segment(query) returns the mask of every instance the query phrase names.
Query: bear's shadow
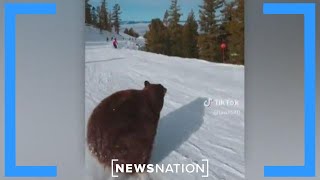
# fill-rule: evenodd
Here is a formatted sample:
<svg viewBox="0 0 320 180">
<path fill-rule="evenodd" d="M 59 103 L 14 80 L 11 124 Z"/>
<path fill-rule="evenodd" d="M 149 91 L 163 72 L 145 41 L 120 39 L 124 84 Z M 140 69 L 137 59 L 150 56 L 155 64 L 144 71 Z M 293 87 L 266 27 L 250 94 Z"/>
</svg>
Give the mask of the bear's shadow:
<svg viewBox="0 0 320 180">
<path fill-rule="evenodd" d="M 201 126 L 203 122 L 204 110 L 204 104 L 205 98 L 198 98 L 190 103 L 172 112 L 165 116 L 160 119 L 158 127 L 157 134 L 155 138 L 154 148 L 151 159 L 151 163 L 155 164 L 159 163 L 173 151 L 180 147 L 183 143 L 189 139 L 192 134 L 198 130 Z"/>
</svg>

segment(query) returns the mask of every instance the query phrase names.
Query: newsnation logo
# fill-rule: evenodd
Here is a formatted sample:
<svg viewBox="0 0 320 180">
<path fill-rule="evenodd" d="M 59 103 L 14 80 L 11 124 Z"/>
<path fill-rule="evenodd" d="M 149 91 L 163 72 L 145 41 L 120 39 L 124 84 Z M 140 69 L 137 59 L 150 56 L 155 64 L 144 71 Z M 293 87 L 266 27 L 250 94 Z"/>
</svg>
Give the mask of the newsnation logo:
<svg viewBox="0 0 320 180">
<path fill-rule="evenodd" d="M 177 163 L 173 164 L 125 164 L 118 164 L 118 159 L 112 159 L 111 164 L 111 171 L 112 177 L 119 177 L 119 176 L 115 174 L 122 173 L 135 173 L 133 172 L 140 173 L 190 173 L 188 174 L 197 173 L 201 173 L 202 178 L 203 177 L 209 177 L 209 172 L 208 174 L 209 168 L 209 163 L 208 159 L 202 159 L 203 164 L 194 164 L 196 163 L 188 164 L 181 164 Z"/>
</svg>

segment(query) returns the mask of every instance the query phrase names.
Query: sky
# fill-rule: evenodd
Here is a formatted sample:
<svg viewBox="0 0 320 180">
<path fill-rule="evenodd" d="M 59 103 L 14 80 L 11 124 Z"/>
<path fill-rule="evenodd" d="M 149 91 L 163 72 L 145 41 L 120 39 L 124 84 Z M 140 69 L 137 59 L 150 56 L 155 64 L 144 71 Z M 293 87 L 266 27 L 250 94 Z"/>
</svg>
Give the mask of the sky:
<svg viewBox="0 0 320 180">
<path fill-rule="evenodd" d="M 171 0 L 107 0 L 108 5 L 110 10 L 115 3 L 119 3 L 121 8 L 122 13 L 121 16 L 122 21 L 150 21 L 151 19 L 158 18 L 162 19 L 165 12 L 170 6 Z M 203 1 L 201 0 L 178 0 L 178 4 L 180 5 L 181 11 L 184 15 L 179 19 L 183 21 L 187 19 L 187 16 L 191 10 L 192 9 L 194 10 L 196 17 L 197 20 L 198 18 L 199 5 L 201 5 Z M 90 0 L 89 3 L 95 6 L 99 5 L 101 2 L 101 0 Z"/>
</svg>

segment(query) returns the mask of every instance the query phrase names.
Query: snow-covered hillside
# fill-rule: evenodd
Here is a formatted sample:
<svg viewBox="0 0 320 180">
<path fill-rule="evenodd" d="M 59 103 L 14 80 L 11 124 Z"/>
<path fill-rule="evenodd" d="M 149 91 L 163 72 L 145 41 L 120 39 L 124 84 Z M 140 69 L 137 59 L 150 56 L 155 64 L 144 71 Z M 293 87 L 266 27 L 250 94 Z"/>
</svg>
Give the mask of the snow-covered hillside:
<svg viewBox="0 0 320 180">
<path fill-rule="evenodd" d="M 97 44 L 103 43 L 107 43 L 107 37 L 108 39 L 109 44 L 111 44 L 112 38 L 117 38 L 117 40 L 119 44 L 119 48 L 134 49 L 139 49 L 137 48 L 142 47 L 145 45 L 145 41 L 143 37 L 135 38 L 122 32 L 119 33 L 119 34 L 108 32 L 110 31 L 104 31 L 106 30 L 101 31 L 98 29 L 91 26 L 86 26 L 85 29 L 85 37 L 86 43 Z"/>
<path fill-rule="evenodd" d="M 244 145 L 244 66 L 217 64 L 195 59 L 187 59 L 175 57 L 171 57 L 130 49 L 124 45 L 119 49 L 114 49 L 109 42 L 105 41 L 106 36 L 100 36 L 99 31 L 87 26 L 86 33 L 86 50 L 85 83 L 86 123 L 92 111 L 101 100 L 117 91 L 127 89 L 142 89 L 144 80 L 148 80 L 152 83 L 160 83 L 168 89 L 160 119 L 151 163 L 169 164 L 182 163 L 197 163 L 204 159 L 209 159 L 209 179 L 218 180 L 243 180 L 245 172 Z M 86 159 L 88 179 L 103 180 L 110 178 L 110 174 L 99 165 L 86 149 Z M 200 174 L 176 173 L 169 173 L 165 174 L 151 174 L 150 177 L 155 180 L 186 180 L 201 179 Z M 213 104 L 209 107 L 204 106 L 204 102 L 209 98 L 219 101 L 228 100 L 236 100 L 239 104 L 226 106 L 219 103 Z M 121 44 L 131 44 L 127 40 Z"/>
</svg>

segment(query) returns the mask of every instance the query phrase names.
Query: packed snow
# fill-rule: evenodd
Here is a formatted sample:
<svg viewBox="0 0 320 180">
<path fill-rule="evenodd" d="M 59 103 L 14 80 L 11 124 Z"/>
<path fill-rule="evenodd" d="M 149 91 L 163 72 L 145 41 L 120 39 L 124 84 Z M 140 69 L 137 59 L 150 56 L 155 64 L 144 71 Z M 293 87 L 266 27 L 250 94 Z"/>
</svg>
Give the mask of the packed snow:
<svg viewBox="0 0 320 180">
<path fill-rule="evenodd" d="M 209 160 L 209 179 L 218 180 L 245 180 L 244 137 L 244 66 L 211 63 L 203 60 L 173 57 L 136 50 L 135 42 L 119 38 L 120 49 L 114 49 L 111 42 L 106 42 L 106 36 L 110 38 L 115 34 L 106 32 L 101 33 L 97 29 L 87 26 L 86 30 L 85 101 L 86 106 L 85 111 L 86 123 L 93 109 L 103 99 L 117 91 L 127 89 L 142 89 L 144 81 L 148 80 L 152 83 L 160 83 L 168 89 L 162 111 L 155 142 L 151 163 L 164 164 L 196 164 L 201 163 L 204 158 Z M 102 167 L 89 152 L 86 147 L 86 159 L 87 179 L 96 180 L 112 179 L 109 170 Z M 148 175 L 151 180 L 186 180 L 201 179 L 201 174 L 193 173 L 154 173 Z M 210 97 L 212 105 L 208 107 L 204 105 Z"/>
</svg>

